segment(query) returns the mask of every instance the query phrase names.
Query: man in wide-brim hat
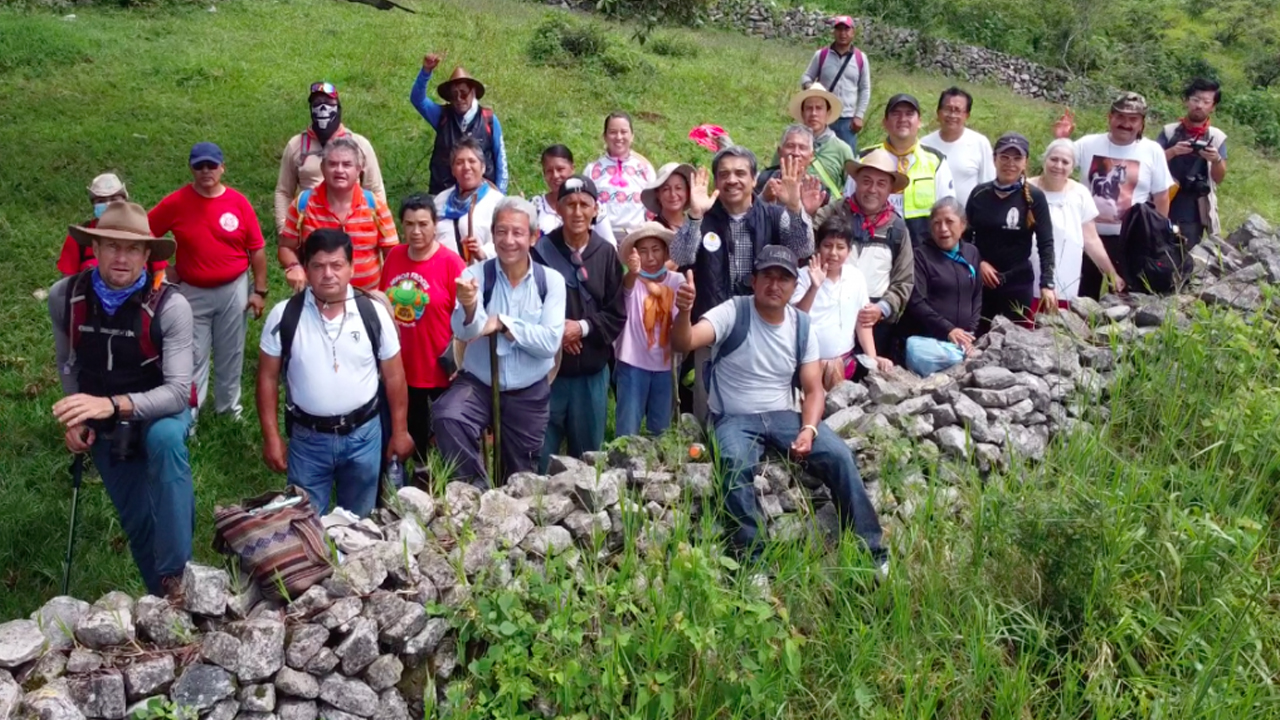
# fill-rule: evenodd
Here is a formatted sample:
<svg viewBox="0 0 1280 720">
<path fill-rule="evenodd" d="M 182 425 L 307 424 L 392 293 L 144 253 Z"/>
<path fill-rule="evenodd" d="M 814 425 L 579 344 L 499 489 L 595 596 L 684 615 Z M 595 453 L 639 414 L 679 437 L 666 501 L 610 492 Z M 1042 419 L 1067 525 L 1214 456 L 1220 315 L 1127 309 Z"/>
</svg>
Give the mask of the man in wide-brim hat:
<svg viewBox="0 0 1280 720">
<path fill-rule="evenodd" d="M 434 71 L 444 56 L 432 53 L 424 56 L 421 69 L 411 91 L 410 100 L 414 107 L 436 132 L 430 164 L 429 192 L 433 194 L 441 193 L 456 183 L 451 172 L 450 157 L 452 150 L 461 139 L 468 136 L 475 138 L 484 149 L 485 178 L 494 184 L 504 195 L 508 188 L 507 162 L 501 126 L 492 109 L 479 106 L 479 100 L 485 96 L 485 87 L 481 82 L 470 76 L 462 66 L 456 67 L 448 81 L 440 84 L 436 91 L 447 103 L 438 103 L 428 97 L 427 87 Z"/>
<path fill-rule="evenodd" d="M 48 305 L 55 340 L 56 362 L 65 396 L 53 406 L 53 415 L 65 427 L 64 442 L 72 453 L 89 453 L 117 510 L 132 553 L 150 595 L 176 596 L 183 571 L 191 556 L 194 515 L 194 496 L 186 438 L 191 421 L 192 315 L 188 301 L 168 284 L 153 284 L 146 263 L 168 259 L 175 251 L 174 239 L 153 237 L 145 210 L 134 202 L 110 202 L 94 227 L 72 226 L 68 230 L 76 242 L 92 248 L 99 265 L 59 281 L 49 290 Z"/>
</svg>

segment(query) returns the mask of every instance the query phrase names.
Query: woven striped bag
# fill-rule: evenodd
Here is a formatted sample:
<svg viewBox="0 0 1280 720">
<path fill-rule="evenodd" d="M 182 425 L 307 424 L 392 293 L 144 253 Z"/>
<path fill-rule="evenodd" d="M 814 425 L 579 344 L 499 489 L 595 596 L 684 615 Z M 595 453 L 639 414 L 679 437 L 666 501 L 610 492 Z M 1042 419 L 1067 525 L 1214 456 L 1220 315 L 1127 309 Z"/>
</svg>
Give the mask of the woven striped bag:
<svg viewBox="0 0 1280 720">
<path fill-rule="evenodd" d="M 242 569 L 249 573 L 266 596 L 287 601 L 297 597 L 311 586 L 329 577 L 333 570 L 323 527 L 305 492 L 291 485 L 283 492 L 273 491 L 229 507 L 216 507 L 214 515 L 215 531 L 213 546 L 217 552 L 238 556 Z"/>
</svg>

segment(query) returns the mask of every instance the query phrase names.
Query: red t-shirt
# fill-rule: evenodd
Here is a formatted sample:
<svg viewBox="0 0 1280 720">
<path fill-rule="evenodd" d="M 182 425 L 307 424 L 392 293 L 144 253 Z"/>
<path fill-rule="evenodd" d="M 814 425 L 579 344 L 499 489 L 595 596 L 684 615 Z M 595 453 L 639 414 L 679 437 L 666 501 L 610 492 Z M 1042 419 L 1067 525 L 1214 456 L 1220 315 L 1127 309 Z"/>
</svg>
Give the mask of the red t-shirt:
<svg viewBox="0 0 1280 720">
<path fill-rule="evenodd" d="M 70 276 L 96 266 L 97 262 L 91 246 L 81 246 L 68 234 L 65 238 L 56 266 L 63 276 Z M 147 264 L 149 269 L 153 273 L 165 270 L 168 265 L 168 261 L 160 261 Z M 98 224 L 96 218 L 85 223 L 83 227 L 94 227 Z"/>
<path fill-rule="evenodd" d="M 175 262 L 181 281 L 198 287 L 213 288 L 232 282 L 249 269 L 249 253 L 264 248 L 265 243 L 255 211 L 247 199 L 236 190 L 228 188 L 217 198 L 205 198 L 189 184 L 164 198 L 149 214 L 150 228 L 156 237 L 172 232 L 177 244 Z"/>
<path fill-rule="evenodd" d="M 443 388 L 449 386 L 448 377 L 436 361 L 453 338 L 450 321 L 456 300 L 456 281 L 465 269 L 465 263 L 458 254 L 440 245 L 429 259 L 417 263 L 410 258 L 407 245 L 400 245 L 390 250 L 382 270 L 380 288 L 384 291 L 392 305 L 394 318 L 400 333 L 402 359 L 408 385 L 417 388 Z"/>
</svg>

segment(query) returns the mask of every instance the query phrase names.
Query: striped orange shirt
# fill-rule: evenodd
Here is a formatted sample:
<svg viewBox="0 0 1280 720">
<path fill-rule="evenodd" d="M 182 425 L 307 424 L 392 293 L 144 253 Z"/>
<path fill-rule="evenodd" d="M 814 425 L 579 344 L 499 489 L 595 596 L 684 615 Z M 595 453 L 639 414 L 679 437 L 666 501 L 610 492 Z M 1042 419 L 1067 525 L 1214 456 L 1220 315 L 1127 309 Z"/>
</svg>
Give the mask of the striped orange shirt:
<svg viewBox="0 0 1280 720">
<path fill-rule="evenodd" d="M 305 208 L 300 213 L 297 201 L 289 205 L 286 223 L 281 230 L 281 238 L 298 248 L 314 230 L 327 228 L 343 230 L 352 238 L 354 272 L 351 285 L 364 290 L 376 290 L 380 282 L 381 264 L 380 249 L 388 249 L 399 244 L 393 217 L 385 202 L 373 195 L 376 207 L 370 209 L 364 191 L 357 183 L 353 193 L 351 210 L 345 219 L 338 219 L 329 208 L 326 185 L 322 182 L 309 195 Z"/>
</svg>

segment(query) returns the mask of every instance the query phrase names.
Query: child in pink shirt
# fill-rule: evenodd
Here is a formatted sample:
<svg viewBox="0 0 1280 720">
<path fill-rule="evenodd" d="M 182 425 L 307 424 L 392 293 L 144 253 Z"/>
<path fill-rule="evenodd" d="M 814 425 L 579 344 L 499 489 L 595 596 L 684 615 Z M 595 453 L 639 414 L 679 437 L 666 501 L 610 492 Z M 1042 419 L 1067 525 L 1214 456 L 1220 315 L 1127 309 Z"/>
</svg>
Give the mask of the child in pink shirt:
<svg viewBox="0 0 1280 720">
<path fill-rule="evenodd" d="M 673 412 L 674 393 L 670 331 L 676 311 L 674 302 L 676 291 L 685 279 L 678 273 L 668 271 L 666 265 L 674 233 L 657 223 L 647 222 L 627 236 L 619 246 L 619 254 L 629 268 L 623 280 L 623 291 L 627 317 L 626 324 L 615 345 L 617 355 L 615 436 L 639 435 L 642 419 L 648 433 L 656 436 L 669 427 Z"/>
</svg>

